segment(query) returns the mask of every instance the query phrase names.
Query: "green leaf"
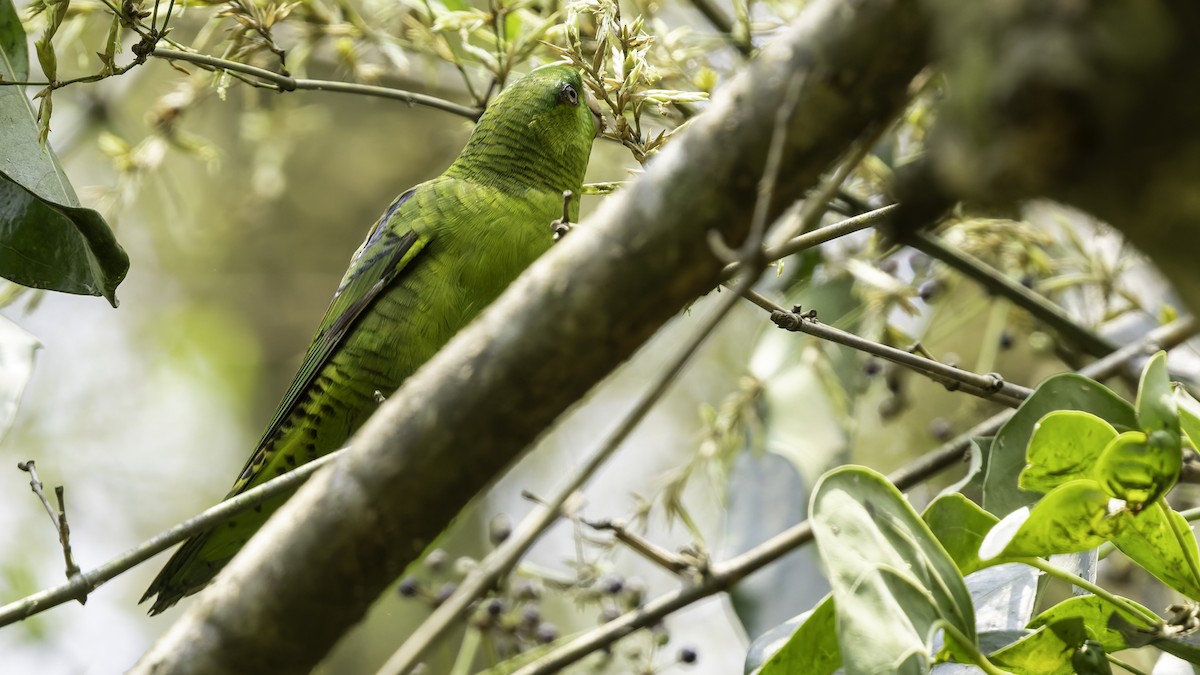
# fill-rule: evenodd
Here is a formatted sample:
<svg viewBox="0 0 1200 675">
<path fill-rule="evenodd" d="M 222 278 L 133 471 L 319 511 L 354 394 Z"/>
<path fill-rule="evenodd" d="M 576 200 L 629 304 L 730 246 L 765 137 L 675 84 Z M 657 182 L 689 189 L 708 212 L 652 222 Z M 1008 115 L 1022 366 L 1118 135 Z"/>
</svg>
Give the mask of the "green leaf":
<svg viewBox="0 0 1200 675">
<path fill-rule="evenodd" d="M 1187 521 L 1160 499 L 1135 515 L 1130 514 L 1112 540 L 1115 547 L 1161 581 L 1180 593 L 1194 600 L 1200 600 L 1200 558 L 1195 537 Z"/>
<path fill-rule="evenodd" d="M 955 563 L 961 574 L 965 576 L 983 567 L 978 554 L 980 545 L 987 533 L 998 521 L 996 517 L 984 510 L 961 494 L 947 494 L 939 497 L 930 503 L 922 515 L 924 521 Z"/>
<path fill-rule="evenodd" d="M 1049 413 L 1036 424 L 1026 452 L 1026 466 L 1019 475 L 1018 482 L 1021 489 L 1045 493 L 1070 480 L 1092 477 L 1092 468 L 1108 443 L 1118 435 L 1117 431 L 1106 421 L 1088 412 L 1063 410 Z"/>
<path fill-rule="evenodd" d="M 61 205 L 41 198 L 0 172 L 0 258 L 0 276 L 29 287 L 79 294 L 102 295 L 116 308 L 115 290 L 127 273 L 129 264 L 127 256 L 100 215 L 91 209 Z"/>
<path fill-rule="evenodd" d="M 1182 464 L 1182 454 L 1178 433 L 1159 430 L 1149 436 L 1139 431 L 1125 432 L 1113 439 L 1104 450 L 1096 464 L 1094 471 L 1095 478 L 1103 484 L 1110 495 L 1125 500 L 1132 511 L 1138 512 L 1147 504 L 1155 501 L 1173 487 L 1179 477 Z"/>
<path fill-rule="evenodd" d="M 1074 480 L 1055 488 L 1030 509 L 1024 507 L 1010 514 L 990 530 L 979 552 L 980 559 L 989 560 L 999 557 L 1005 559 L 1077 552 L 1092 549 L 1107 541 L 1121 522 L 1121 513 L 1111 516 L 1108 512 L 1110 497 L 1096 480 Z"/>
<path fill-rule="evenodd" d="M 1088 378 L 1072 373 L 1064 373 L 1047 378 L 999 431 L 993 443 L 984 480 L 983 507 L 990 512 L 1002 516 L 1037 500 L 1037 494 L 1018 490 L 1018 476 L 1025 466 L 1026 451 L 1038 422 L 1049 413 L 1058 410 L 1079 410 L 1092 413 L 1105 420 L 1119 431 L 1139 428 L 1133 406 L 1102 385 Z"/>
<path fill-rule="evenodd" d="M 1110 602 L 1098 596 L 1090 594 L 1072 597 L 1042 612 L 1029 623 L 1028 627 L 1034 629 L 1070 618 L 1078 618 L 1082 620 L 1091 639 L 1096 640 L 1110 653 L 1131 647 L 1120 632 L 1109 627 L 1109 617 L 1115 612 L 1119 612 L 1126 620 L 1139 625 L 1146 625 L 1141 617 L 1120 610 Z M 1138 605 L 1133 601 L 1126 599 L 1131 605 Z"/>
<path fill-rule="evenodd" d="M 6 79 L 14 81 L 26 81 L 29 75 L 28 64 L 28 53 L 26 41 L 26 35 L 15 8 L 11 0 L 0 0 L 0 71 Z"/>
<path fill-rule="evenodd" d="M 1142 374 L 1136 401 L 1137 414 L 1140 428 L 1148 434 L 1152 434 L 1157 431 L 1166 431 L 1177 437 L 1180 424 L 1179 417 L 1169 378 L 1166 351 L 1159 351 L 1147 362 Z"/>
<path fill-rule="evenodd" d="M 748 653 L 746 672 L 756 672 L 760 675 L 788 675 L 794 673 L 802 673 L 814 675 L 832 675 L 843 663 L 837 639 L 837 615 L 833 595 L 828 595 L 812 610 L 806 614 L 787 642 L 756 671 L 757 664 L 751 662 L 751 657 L 760 641 L 756 639 Z"/>
<path fill-rule="evenodd" d="M 1073 673 L 1072 658 L 1075 652 L 1088 638 L 1083 620 L 1075 617 L 1043 626 L 1033 633 L 988 656 L 993 664 L 1017 675 L 1069 675 Z"/>
<path fill-rule="evenodd" d="M 899 491 L 881 475 L 865 467 L 845 466 L 824 474 L 815 488 L 810 508 L 814 536 L 833 591 L 838 613 L 838 638 L 847 673 L 926 673 L 930 659 L 928 645 L 941 619 L 951 624 L 970 640 L 976 638 L 971 598 L 958 568 Z"/>
<path fill-rule="evenodd" d="M 0 156 L 0 275 L 22 285 L 71 293 L 102 295 L 116 306 L 115 291 L 129 268 L 128 258 L 102 217 L 94 211 L 81 208 L 74 191 L 51 149 L 39 143 L 39 121 L 21 86 L 0 86 Z M 28 60 L 25 36 L 10 0 L 0 0 L 0 77 L 13 82 L 28 78 Z"/>
</svg>

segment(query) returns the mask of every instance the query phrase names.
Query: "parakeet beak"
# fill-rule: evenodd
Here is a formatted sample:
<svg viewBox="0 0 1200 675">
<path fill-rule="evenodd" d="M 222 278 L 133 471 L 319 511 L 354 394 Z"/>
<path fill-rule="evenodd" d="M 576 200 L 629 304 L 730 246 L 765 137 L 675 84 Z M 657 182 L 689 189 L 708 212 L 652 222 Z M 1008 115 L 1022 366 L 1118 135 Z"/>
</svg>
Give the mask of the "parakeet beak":
<svg viewBox="0 0 1200 675">
<path fill-rule="evenodd" d="M 586 94 L 585 98 L 587 105 L 593 116 L 595 133 L 594 136 L 599 137 L 605 128 L 604 120 L 599 103 L 589 90 Z"/>
</svg>

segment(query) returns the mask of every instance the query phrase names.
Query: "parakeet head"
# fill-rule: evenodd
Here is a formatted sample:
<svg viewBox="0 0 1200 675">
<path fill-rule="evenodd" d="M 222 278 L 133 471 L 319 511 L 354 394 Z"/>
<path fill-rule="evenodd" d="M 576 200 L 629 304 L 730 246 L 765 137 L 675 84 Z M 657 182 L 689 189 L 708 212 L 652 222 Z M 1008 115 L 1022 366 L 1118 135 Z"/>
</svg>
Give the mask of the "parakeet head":
<svg viewBox="0 0 1200 675">
<path fill-rule="evenodd" d="M 536 69 L 510 85 L 495 99 L 482 116 L 463 151 L 447 173 L 486 183 L 523 189 L 534 187 L 559 191 L 570 189 L 577 190 L 587 166 L 595 131 L 593 115 L 588 107 L 580 73 L 571 66 L 551 65 Z"/>
</svg>

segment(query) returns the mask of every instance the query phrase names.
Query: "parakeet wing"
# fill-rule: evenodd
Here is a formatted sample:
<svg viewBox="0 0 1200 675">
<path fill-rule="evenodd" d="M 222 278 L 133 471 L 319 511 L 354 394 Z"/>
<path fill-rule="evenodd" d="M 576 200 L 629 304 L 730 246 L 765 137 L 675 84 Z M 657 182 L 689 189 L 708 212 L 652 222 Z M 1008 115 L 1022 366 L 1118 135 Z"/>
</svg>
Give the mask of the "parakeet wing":
<svg viewBox="0 0 1200 675">
<path fill-rule="evenodd" d="M 400 216 L 401 206 L 415 194 L 416 187 L 400 195 L 374 225 L 363 244 L 355 254 L 342 280 L 296 375 L 262 437 L 255 452 L 251 455 L 231 490 L 230 495 L 239 493 L 252 481 L 257 472 L 249 470 L 256 465 L 266 466 L 261 456 L 268 451 L 265 441 L 273 436 L 298 403 L 304 393 L 338 347 L 342 339 L 359 316 L 412 262 L 424 247 L 426 239 L 415 231 L 392 221 Z"/>
</svg>

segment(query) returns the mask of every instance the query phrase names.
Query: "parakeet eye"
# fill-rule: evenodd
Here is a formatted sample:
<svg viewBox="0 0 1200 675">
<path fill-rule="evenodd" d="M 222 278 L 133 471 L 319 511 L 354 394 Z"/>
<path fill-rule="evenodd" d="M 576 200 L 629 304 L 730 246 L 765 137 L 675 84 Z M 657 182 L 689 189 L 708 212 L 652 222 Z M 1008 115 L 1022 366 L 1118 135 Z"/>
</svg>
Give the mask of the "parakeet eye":
<svg viewBox="0 0 1200 675">
<path fill-rule="evenodd" d="M 577 106 L 579 98 L 575 87 L 571 84 L 564 84 L 561 89 L 560 96 L 560 101 L 567 103 L 573 106 Z"/>
</svg>

